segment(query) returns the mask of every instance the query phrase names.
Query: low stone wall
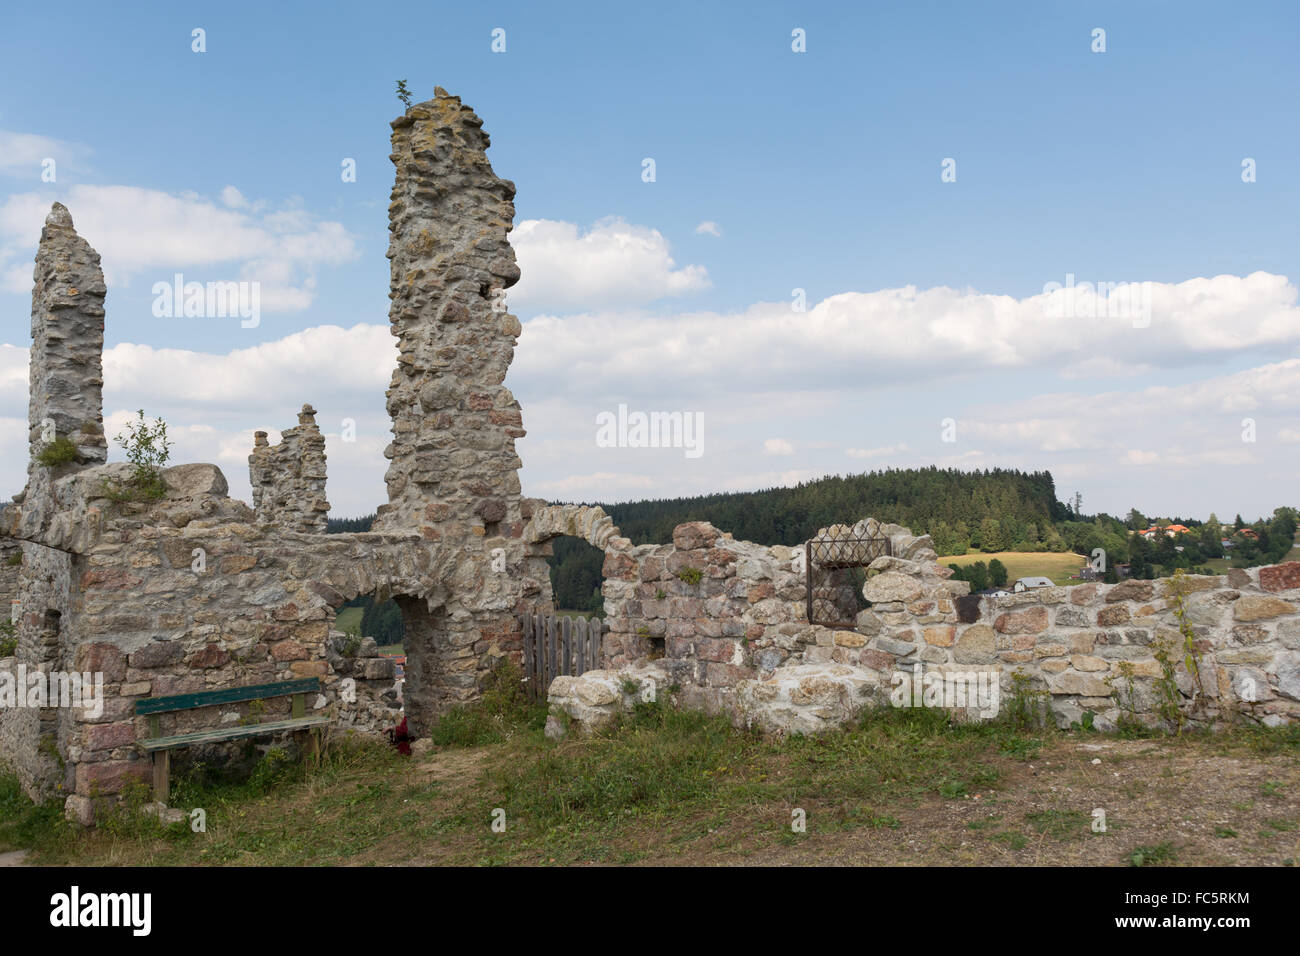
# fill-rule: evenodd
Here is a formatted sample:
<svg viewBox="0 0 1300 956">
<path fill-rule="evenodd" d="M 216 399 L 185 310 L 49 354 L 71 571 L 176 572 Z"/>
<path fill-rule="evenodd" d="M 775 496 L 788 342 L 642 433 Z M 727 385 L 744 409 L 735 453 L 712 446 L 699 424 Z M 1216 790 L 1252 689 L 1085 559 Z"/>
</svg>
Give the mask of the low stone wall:
<svg viewBox="0 0 1300 956">
<path fill-rule="evenodd" d="M 805 579 L 797 563 L 802 549 L 738 542 L 704 522 L 693 522 L 676 527 L 671 545 L 648 545 L 609 553 L 605 564 L 607 605 L 604 682 L 638 678 L 651 666 L 683 705 L 728 713 L 738 722 L 777 732 L 810 732 L 844 723 L 865 706 L 887 702 L 895 688 L 928 672 L 957 680 L 993 680 L 1002 700 L 1014 692 L 1038 693 L 1063 727 L 1091 712 L 1099 728 L 1113 727 L 1125 712 L 1148 725 L 1159 722 L 1156 681 L 1164 674 L 1155 652 L 1166 645 L 1189 720 L 1209 722 L 1232 713 L 1273 726 L 1300 718 L 1300 562 L 1232 572 L 1224 575 L 1045 588 L 999 598 L 970 596 L 968 583 L 950 580 L 952 571 L 939 564 L 928 537 L 914 537 L 907 529 L 866 519 L 849 529 L 856 535 L 889 537 L 892 553 L 870 562 L 862 594 L 869 604 L 850 629 L 808 624 Z M 552 690 L 551 702 L 580 725 L 604 713 L 582 701 L 600 692 L 582 686 L 582 678 L 566 678 Z M 1182 622 L 1192 629 L 1200 670 L 1199 685 L 1184 663 Z M 825 528 L 813 543 L 837 532 Z M 966 707 L 971 716 L 988 708 Z"/>
</svg>

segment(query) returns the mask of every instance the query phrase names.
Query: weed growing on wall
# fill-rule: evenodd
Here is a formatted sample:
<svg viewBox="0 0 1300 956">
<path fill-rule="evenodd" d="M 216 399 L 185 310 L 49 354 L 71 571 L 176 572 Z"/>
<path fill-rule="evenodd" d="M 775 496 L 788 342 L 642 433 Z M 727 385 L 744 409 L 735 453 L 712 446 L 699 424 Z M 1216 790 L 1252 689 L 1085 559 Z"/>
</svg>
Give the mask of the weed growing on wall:
<svg viewBox="0 0 1300 956">
<path fill-rule="evenodd" d="M 78 457 L 78 452 L 75 444 L 65 436 L 58 436 L 47 444 L 36 457 L 37 462 L 46 468 L 53 468 L 76 461 Z"/>
<path fill-rule="evenodd" d="M 167 424 L 160 418 L 148 423 L 140 409 L 137 421 L 128 422 L 123 432 L 115 437 L 115 441 L 125 450 L 128 463 L 132 464 L 132 473 L 125 482 L 105 478 L 103 490 L 106 496 L 116 501 L 144 501 L 161 499 L 165 494 L 167 488 L 160 472 L 170 458 L 171 442 L 167 439 Z"/>
</svg>

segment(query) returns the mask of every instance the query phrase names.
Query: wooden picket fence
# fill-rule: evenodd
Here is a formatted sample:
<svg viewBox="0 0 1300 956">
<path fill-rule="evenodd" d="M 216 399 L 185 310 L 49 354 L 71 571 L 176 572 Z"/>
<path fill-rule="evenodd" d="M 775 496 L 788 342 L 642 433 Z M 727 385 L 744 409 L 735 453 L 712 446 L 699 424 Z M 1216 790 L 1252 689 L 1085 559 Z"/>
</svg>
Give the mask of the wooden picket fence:
<svg viewBox="0 0 1300 956">
<path fill-rule="evenodd" d="M 523 646 L 525 687 L 531 700 L 545 699 L 550 684 L 554 677 L 564 675 L 577 676 L 588 670 L 599 668 L 601 663 L 601 640 L 605 624 L 600 618 L 563 617 L 552 614 L 528 614 L 523 617 Z"/>
</svg>

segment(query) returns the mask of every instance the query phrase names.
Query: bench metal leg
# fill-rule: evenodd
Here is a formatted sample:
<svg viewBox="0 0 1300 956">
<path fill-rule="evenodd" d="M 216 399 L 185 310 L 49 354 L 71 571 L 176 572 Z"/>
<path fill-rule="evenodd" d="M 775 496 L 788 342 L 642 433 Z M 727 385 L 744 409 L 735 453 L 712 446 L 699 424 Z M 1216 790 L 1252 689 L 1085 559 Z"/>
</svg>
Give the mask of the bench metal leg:
<svg viewBox="0 0 1300 956">
<path fill-rule="evenodd" d="M 153 752 L 153 784 L 154 800 L 166 804 L 169 797 L 170 751 L 165 749 Z"/>
</svg>

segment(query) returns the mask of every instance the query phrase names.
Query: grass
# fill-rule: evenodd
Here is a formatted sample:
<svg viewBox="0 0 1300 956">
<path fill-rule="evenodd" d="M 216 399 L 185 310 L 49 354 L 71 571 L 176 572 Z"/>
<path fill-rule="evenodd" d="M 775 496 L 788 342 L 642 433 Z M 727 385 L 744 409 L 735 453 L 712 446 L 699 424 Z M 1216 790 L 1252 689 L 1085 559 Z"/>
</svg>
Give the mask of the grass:
<svg viewBox="0 0 1300 956">
<path fill-rule="evenodd" d="M 1045 576 L 1057 584 L 1071 583 L 1069 577 L 1086 564 L 1084 556 L 1069 552 L 1064 553 L 1042 552 L 1010 552 L 984 553 L 975 552 L 959 556 L 941 557 L 936 560 L 942 565 L 955 564 L 961 568 L 979 561 L 987 562 L 996 558 L 1006 566 L 1008 573 L 1008 589 L 1018 578 L 1030 576 Z"/>
<path fill-rule="evenodd" d="M 274 750 L 240 778 L 195 765 L 174 780 L 172 806 L 206 812 L 206 832 L 196 833 L 186 823 L 163 827 L 138 811 L 146 796 L 137 793 L 97 831 L 76 831 L 63 821 L 59 803 L 33 807 L 10 777 L 0 777 L 0 849 L 27 848 L 34 863 L 96 865 L 162 864 L 315 865 L 669 863 L 1024 863 L 1156 865 L 1175 862 L 1276 862 L 1293 857 L 1300 741 L 1278 730 L 1134 741 L 1104 734 L 1022 730 L 997 722 L 952 725 L 940 710 L 891 708 L 870 712 L 856 726 L 820 736 L 771 740 L 736 730 L 723 718 L 646 702 L 595 736 L 552 741 L 543 735 L 546 707 L 529 703 L 505 672 L 486 688 L 482 703 L 445 714 L 433 729 L 433 753 L 405 759 L 388 746 L 345 735 L 331 741 L 319 766 L 305 766 Z M 1090 831 L 1094 806 L 1125 822 L 1120 835 Z M 1176 824 L 1170 806 L 1206 820 Z M 803 811 L 806 833 L 791 830 L 796 809 Z M 499 810 L 504 813 L 505 832 L 492 829 Z"/>
<path fill-rule="evenodd" d="M 1131 851 L 1127 858 L 1129 865 L 1136 867 L 1160 865 L 1172 862 L 1177 858 L 1177 849 L 1171 842 L 1165 841 L 1154 845 L 1141 846 Z"/>
<path fill-rule="evenodd" d="M 357 606 L 344 608 L 337 613 L 334 626 L 336 630 L 360 635 L 361 620 L 364 612 L 364 608 Z"/>
</svg>

